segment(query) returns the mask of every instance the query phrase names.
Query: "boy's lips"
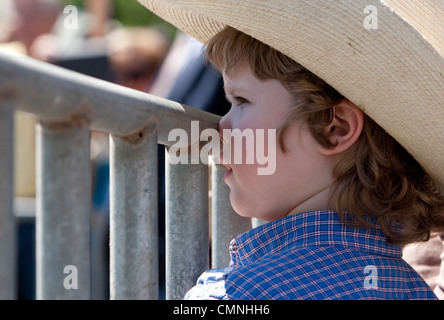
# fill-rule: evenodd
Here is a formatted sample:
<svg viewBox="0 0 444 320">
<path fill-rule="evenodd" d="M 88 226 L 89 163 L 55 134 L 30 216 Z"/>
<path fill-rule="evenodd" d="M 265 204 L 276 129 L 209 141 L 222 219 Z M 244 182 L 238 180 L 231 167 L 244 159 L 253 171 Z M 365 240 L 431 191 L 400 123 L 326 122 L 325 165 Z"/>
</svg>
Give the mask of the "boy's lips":
<svg viewBox="0 0 444 320">
<path fill-rule="evenodd" d="M 227 170 L 224 175 L 224 181 L 232 172 L 232 168 L 227 164 L 223 162 L 223 156 L 221 155 L 218 160 L 221 165 L 225 166 Z"/>
<path fill-rule="evenodd" d="M 233 171 L 231 167 L 228 164 L 224 163 L 223 158 L 223 151 L 221 151 L 217 159 L 220 164 L 225 166 L 227 169 L 227 170 L 224 175 L 224 181 L 230 176 Z M 220 138 L 221 143 L 224 145 L 224 136 L 223 136 L 221 128 L 219 128 L 219 132 Z"/>
<path fill-rule="evenodd" d="M 233 171 L 231 167 L 225 164 L 223 164 L 227 169 L 227 170 L 224 175 L 224 181 L 231 175 Z"/>
</svg>

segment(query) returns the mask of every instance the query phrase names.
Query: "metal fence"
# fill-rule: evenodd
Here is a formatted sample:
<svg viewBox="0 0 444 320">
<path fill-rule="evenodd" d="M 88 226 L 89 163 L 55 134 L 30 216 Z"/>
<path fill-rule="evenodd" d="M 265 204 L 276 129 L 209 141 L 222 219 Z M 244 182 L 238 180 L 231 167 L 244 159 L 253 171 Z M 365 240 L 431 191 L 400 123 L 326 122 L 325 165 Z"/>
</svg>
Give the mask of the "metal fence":
<svg viewBox="0 0 444 320">
<path fill-rule="evenodd" d="M 18 110 L 33 114 L 37 118 L 36 185 L 36 299 L 91 299 L 91 199 L 90 142 L 91 130 L 110 133 L 110 267 L 110 299 L 158 299 L 158 196 L 157 161 L 158 143 L 166 146 L 166 299 L 181 299 L 205 269 L 225 266 L 229 263 L 228 242 L 236 235 L 251 228 L 251 221 L 236 215 L 232 210 L 228 197 L 228 190 L 223 181 L 223 171 L 219 166 L 200 164 L 171 164 L 168 160 L 169 147 L 168 134 L 172 129 L 184 129 L 190 138 L 191 121 L 198 121 L 200 130 L 217 127 L 218 116 L 171 101 L 133 90 L 22 56 L 0 53 L 0 299 L 15 299 L 17 292 L 17 222 L 13 207 L 14 196 L 13 115 Z M 77 288 L 67 289 L 64 284 L 67 274 L 65 268 L 76 268 Z M 209 183 L 211 187 L 211 201 L 209 201 Z"/>
</svg>

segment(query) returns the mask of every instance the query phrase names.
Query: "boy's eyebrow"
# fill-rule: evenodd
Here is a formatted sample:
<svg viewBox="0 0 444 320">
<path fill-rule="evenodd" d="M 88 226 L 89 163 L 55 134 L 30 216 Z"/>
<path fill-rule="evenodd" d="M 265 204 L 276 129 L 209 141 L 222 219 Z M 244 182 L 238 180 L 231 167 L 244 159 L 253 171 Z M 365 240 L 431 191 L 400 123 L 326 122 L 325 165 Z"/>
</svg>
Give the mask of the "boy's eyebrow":
<svg viewBox="0 0 444 320">
<path fill-rule="evenodd" d="M 236 100 L 240 97 L 242 97 L 242 95 L 237 94 L 233 93 L 225 92 L 225 97 L 229 102 L 233 102 L 231 101 Z"/>
<path fill-rule="evenodd" d="M 225 83 L 224 84 L 224 88 L 225 96 L 229 101 L 229 97 L 233 97 L 240 96 L 244 95 L 245 90 L 238 86 L 228 86 L 228 89 Z"/>
<path fill-rule="evenodd" d="M 234 96 L 231 89 L 228 89 L 225 83 L 224 82 L 224 86 L 223 86 L 225 94 L 225 98 L 229 101 L 231 101 L 231 100 Z"/>
</svg>

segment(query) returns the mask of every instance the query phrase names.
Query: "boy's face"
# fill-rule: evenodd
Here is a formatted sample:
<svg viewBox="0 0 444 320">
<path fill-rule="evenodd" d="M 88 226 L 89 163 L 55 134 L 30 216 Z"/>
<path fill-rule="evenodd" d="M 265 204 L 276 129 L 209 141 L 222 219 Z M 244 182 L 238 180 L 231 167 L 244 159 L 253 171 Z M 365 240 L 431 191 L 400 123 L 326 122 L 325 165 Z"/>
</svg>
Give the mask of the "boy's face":
<svg viewBox="0 0 444 320">
<path fill-rule="evenodd" d="M 283 141 L 286 148 L 286 154 L 282 150 L 277 141 L 271 141 L 266 133 L 270 130 L 277 130 L 282 126 L 293 103 L 293 98 L 286 88 L 278 81 L 274 79 L 262 81 L 254 76 L 249 66 L 245 64 L 239 64 L 229 75 L 223 74 L 226 96 L 232 105 L 230 111 L 220 120 L 220 131 L 238 129 L 244 132 L 249 131 L 254 133 L 254 142 L 250 139 L 244 139 L 242 145 L 242 162 L 238 163 L 232 158 L 237 151 L 233 147 L 237 145 L 231 139 L 231 160 L 223 159 L 228 169 L 224 179 L 230 190 L 230 201 L 235 211 L 242 216 L 253 217 L 270 222 L 288 215 L 304 211 L 329 209 L 327 199 L 328 189 L 333 181 L 331 175 L 333 163 L 318 151 L 320 147 L 309 132 L 305 125 L 300 121 L 292 123 L 286 130 Z M 258 174 L 258 169 L 265 166 L 258 161 L 258 155 L 274 155 L 268 158 L 268 166 L 276 168 L 272 174 Z M 255 162 L 249 165 L 246 159 L 253 153 Z M 265 129 L 262 133 L 256 129 Z"/>
</svg>

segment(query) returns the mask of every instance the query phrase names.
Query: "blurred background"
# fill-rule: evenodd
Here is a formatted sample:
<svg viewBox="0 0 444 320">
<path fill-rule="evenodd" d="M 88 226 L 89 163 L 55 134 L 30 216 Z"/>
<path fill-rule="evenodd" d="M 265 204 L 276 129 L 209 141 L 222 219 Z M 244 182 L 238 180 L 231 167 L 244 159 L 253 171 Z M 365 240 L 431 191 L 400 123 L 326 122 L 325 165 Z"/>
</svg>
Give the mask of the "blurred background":
<svg viewBox="0 0 444 320">
<path fill-rule="evenodd" d="M 0 49 L 26 56 L 133 89 L 157 95 L 207 111 L 221 115 L 228 111 L 229 105 L 225 99 L 220 74 L 205 63 L 202 53 L 202 44 L 179 31 L 150 12 L 136 0 L 0 0 Z M 36 176 L 35 167 L 35 132 L 36 118 L 25 113 L 15 112 L 14 182 L 15 194 L 14 210 L 17 217 L 18 235 L 18 285 L 17 300 L 35 300 L 35 217 Z M 109 299 L 109 167 L 108 134 L 91 131 L 92 222 L 91 245 L 92 255 L 92 299 Z M 164 236 L 165 232 L 164 217 L 165 204 L 164 181 L 164 146 L 159 147 L 159 298 L 164 299 L 164 271 L 165 257 Z"/>
</svg>

